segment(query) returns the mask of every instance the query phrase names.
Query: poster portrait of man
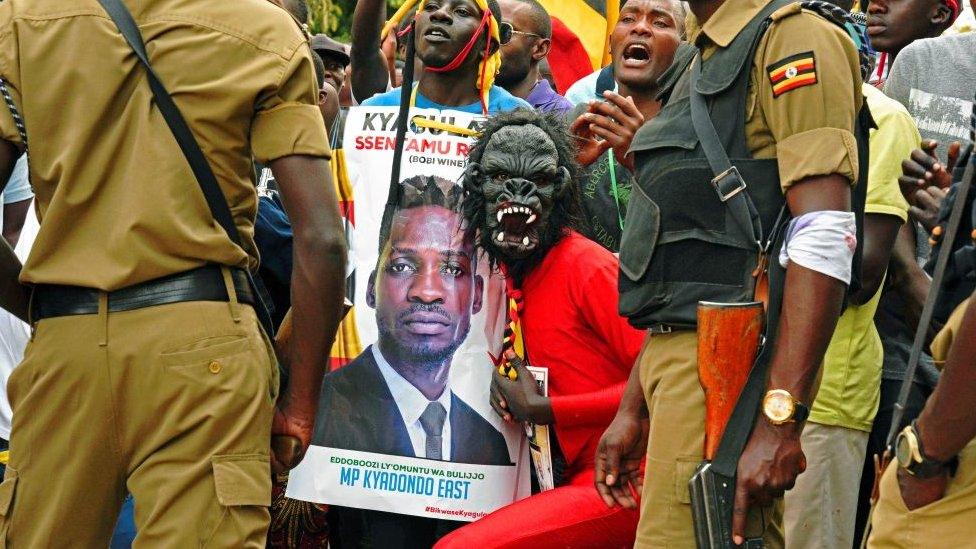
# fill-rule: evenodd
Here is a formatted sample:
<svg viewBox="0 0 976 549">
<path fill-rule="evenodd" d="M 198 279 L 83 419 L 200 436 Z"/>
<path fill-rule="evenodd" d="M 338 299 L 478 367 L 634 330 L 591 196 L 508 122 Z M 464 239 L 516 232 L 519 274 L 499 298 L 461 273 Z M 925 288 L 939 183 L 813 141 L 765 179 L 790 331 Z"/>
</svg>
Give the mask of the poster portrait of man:
<svg viewBox="0 0 976 549">
<path fill-rule="evenodd" d="M 472 316 L 481 312 L 485 283 L 478 271 L 474 240 L 465 237 L 459 207 L 462 191 L 456 183 L 437 176 L 420 175 L 402 181 L 399 203 L 386 235 L 379 237 L 382 244 L 376 266 L 368 279 L 366 304 L 375 311 L 378 339 L 349 364 L 325 376 L 318 409 L 328 412 L 317 423 L 312 443 L 323 447 L 479 465 L 512 465 L 511 457 L 503 435 L 450 388 L 450 374 L 455 353 L 469 335 Z"/>
</svg>

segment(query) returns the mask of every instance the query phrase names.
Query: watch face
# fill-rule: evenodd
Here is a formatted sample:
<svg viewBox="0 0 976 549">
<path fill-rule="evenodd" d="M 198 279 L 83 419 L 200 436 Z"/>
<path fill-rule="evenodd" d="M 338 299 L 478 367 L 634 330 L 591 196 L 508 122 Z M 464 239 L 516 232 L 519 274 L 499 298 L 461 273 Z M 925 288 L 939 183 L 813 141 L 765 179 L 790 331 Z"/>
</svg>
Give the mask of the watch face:
<svg viewBox="0 0 976 549">
<path fill-rule="evenodd" d="M 908 467 L 911 463 L 911 447 L 908 438 L 904 433 L 900 433 L 896 440 L 895 449 L 895 456 L 898 462 L 903 467 Z"/>
<path fill-rule="evenodd" d="M 791 396 L 787 392 L 770 391 L 766 396 L 763 403 L 763 411 L 767 418 L 775 423 L 781 423 L 789 420 L 794 416 L 795 405 Z"/>
</svg>

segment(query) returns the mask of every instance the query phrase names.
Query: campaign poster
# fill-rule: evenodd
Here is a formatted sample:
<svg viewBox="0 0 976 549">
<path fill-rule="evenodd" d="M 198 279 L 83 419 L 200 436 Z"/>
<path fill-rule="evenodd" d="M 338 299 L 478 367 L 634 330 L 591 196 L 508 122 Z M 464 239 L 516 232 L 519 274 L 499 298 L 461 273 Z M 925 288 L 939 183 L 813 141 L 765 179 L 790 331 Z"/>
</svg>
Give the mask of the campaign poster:
<svg viewBox="0 0 976 549">
<path fill-rule="evenodd" d="M 355 240 L 349 258 L 354 265 L 356 326 L 364 351 L 325 378 L 312 445 L 301 464 L 291 472 L 286 496 L 311 502 L 443 519 L 471 521 L 529 494 L 528 444 L 519 426 L 506 424 L 490 409 L 489 393 L 494 357 L 500 352 L 504 320 L 504 282 L 489 266 L 462 229 L 460 181 L 473 138 L 469 134 L 411 125 L 406 132 L 398 188 L 400 200 L 387 230 L 380 230 L 390 188 L 398 109 L 389 107 L 357 107 L 349 110 L 343 137 L 345 164 L 355 203 Z M 482 118 L 462 112 L 414 109 L 410 118 L 424 117 L 460 128 L 478 130 Z"/>
</svg>

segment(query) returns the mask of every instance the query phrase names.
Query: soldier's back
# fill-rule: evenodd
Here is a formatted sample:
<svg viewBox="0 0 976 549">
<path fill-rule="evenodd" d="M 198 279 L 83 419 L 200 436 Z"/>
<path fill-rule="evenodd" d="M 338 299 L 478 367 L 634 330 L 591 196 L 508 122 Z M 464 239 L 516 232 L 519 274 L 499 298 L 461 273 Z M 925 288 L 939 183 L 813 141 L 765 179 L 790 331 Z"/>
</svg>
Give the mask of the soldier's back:
<svg viewBox="0 0 976 549">
<path fill-rule="evenodd" d="M 97 0 L 6 0 L 0 6 L 0 74 L 6 79 L 27 126 L 32 176 L 43 226 L 22 277 L 26 282 L 67 284 L 111 290 L 211 263 L 245 266 L 249 258 L 216 227 L 186 162 L 154 102 L 145 71 Z M 284 144 L 276 141 L 271 120 L 309 122 L 316 92 L 304 32 L 284 10 L 266 0 L 204 1 L 193 0 L 125 0 L 144 38 L 152 65 L 185 117 L 209 161 L 231 205 L 252 261 L 255 257 L 251 236 L 256 199 L 253 189 L 251 161 L 280 157 Z M 5 105 L 0 108 L 0 131 L 7 140 L 20 141 Z M 319 135 L 312 135 L 305 149 L 320 153 Z"/>
</svg>

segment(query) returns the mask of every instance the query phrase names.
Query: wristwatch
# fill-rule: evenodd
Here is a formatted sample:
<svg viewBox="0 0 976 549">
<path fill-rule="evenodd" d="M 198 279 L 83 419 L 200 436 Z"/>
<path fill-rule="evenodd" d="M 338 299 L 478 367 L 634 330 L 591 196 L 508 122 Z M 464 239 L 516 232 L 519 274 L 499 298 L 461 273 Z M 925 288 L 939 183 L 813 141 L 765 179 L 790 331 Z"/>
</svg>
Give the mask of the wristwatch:
<svg viewBox="0 0 976 549">
<path fill-rule="evenodd" d="M 762 403 L 762 411 L 767 420 L 774 425 L 781 425 L 792 422 L 802 423 L 808 418 L 810 411 L 809 407 L 796 400 L 789 391 L 782 389 L 774 389 L 768 391 L 763 398 Z"/>
<path fill-rule="evenodd" d="M 897 437 L 895 444 L 895 455 L 900 467 L 904 469 L 910 474 L 921 479 L 926 479 L 934 477 L 947 470 L 953 476 L 958 465 L 958 458 L 956 457 L 946 462 L 937 461 L 926 456 L 917 429 L 916 423 L 914 420 L 910 425 L 906 426 Z"/>
</svg>

